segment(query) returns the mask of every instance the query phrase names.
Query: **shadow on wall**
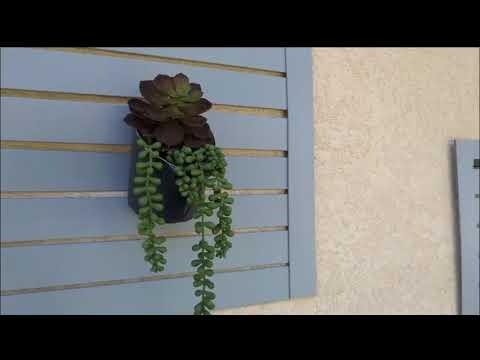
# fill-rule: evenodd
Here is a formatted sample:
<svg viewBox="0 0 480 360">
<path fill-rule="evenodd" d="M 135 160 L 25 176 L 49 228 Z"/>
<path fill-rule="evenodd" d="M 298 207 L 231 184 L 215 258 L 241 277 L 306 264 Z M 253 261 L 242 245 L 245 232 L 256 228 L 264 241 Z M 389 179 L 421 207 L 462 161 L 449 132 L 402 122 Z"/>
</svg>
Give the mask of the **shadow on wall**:
<svg viewBox="0 0 480 360">
<path fill-rule="evenodd" d="M 461 287 L 461 253 L 460 230 L 458 199 L 457 176 L 457 167 L 455 151 L 455 143 L 453 139 L 448 142 L 449 162 L 450 169 L 451 203 L 454 209 L 453 210 L 454 216 L 452 229 L 453 233 L 453 239 L 455 239 L 454 246 L 454 261 L 455 273 L 456 295 L 456 313 L 461 315 L 461 304 L 462 300 Z"/>
</svg>

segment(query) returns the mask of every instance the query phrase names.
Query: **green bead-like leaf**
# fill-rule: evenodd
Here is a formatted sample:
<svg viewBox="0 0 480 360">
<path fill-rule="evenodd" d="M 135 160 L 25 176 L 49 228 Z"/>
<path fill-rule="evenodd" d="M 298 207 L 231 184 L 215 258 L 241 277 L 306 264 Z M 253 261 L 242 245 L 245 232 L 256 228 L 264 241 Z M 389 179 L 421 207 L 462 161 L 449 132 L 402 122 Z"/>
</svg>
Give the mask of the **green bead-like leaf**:
<svg viewBox="0 0 480 360">
<path fill-rule="evenodd" d="M 206 290 L 204 293 L 205 298 L 208 300 L 214 300 L 216 297 L 215 293 Z"/>
<path fill-rule="evenodd" d="M 234 203 L 234 199 L 230 197 L 226 199 L 225 202 L 227 204 L 232 204 Z"/>
<path fill-rule="evenodd" d="M 147 168 L 148 164 L 149 163 L 141 162 L 137 162 L 136 164 L 136 168 L 139 169 L 143 169 Z"/>
<path fill-rule="evenodd" d="M 144 177 L 135 177 L 134 179 L 134 183 L 137 184 L 142 184 L 146 182 L 146 178 Z"/>
<path fill-rule="evenodd" d="M 233 188 L 232 184 L 228 182 L 224 182 L 223 184 L 223 188 L 229 190 Z"/>
<path fill-rule="evenodd" d="M 205 272 L 206 275 L 210 277 L 213 276 L 214 273 L 213 270 L 209 269 L 208 268 Z"/>
<path fill-rule="evenodd" d="M 149 213 L 150 212 L 150 208 L 146 207 L 141 207 L 143 208 L 139 208 L 139 211 L 138 209 L 140 215 L 145 215 Z"/>
<path fill-rule="evenodd" d="M 156 194 L 152 196 L 151 195 L 151 199 L 155 201 L 162 201 L 163 199 L 163 195 L 161 194 Z"/>
<path fill-rule="evenodd" d="M 204 303 L 205 305 L 209 310 L 213 310 L 215 307 L 215 306 L 213 302 L 209 300 L 208 300 Z"/>
<path fill-rule="evenodd" d="M 146 188 L 144 187 L 135 187 L 133 190 L 134 195 L 139 195 L 145 192 L 146 190 Z"/>
<path fill-rule="evenodd" d="M 163 164 L 162 162 L 152 162 L 152 166 L 156 169 L 158 170 L 162 170 L 164 165 Z"/>
<path fill-rule="evenodd" d="M 166 242 L 166 238 L 163 236 L 159 236 L 154 239 L 155 244 L 161 244 L 165 242 Z"/>
<path fill-rule="evenodd" d="M 161 253 L 165 253 L 167 252 L 167 248 L 163 246 L 161 248 L 160 246 L 157 250 Z"/>
<path fill-rule="evenodd" d="M 152 206 L 155 210 L 162 211 L 164 210 L 164 206 L 161 204 L 152 204 Z"/>
<path fill-rule="evenodd" d="M 159 149 L 161 148 L 161 144 L 160 142 L 156 142 L 154 143 L 150 146 L 154 149 Z"/>
<path fill-rule="evenodd" d="M 205 285 L 210 289 L 214 289 L 215 286 L 213 282 L 208 279 L 205 280 Z"/>
<path fill-rule="evenodd" d="M 208 216 L 212 216 L 213 214 L 213 210 L 211 209 L 206 209 L 205 211 L 205 215 Z"/>
<path fill-rule="evenodd" d="M 196 259 L 191 262 L 191 266 L 196 267 L 200 265 L 201 263 L 201 261 L 197 259 Z"/>
<path fill-rule="evenodd" d="M 146 150 L 144 150 L 138 153 L 138 157 L 139 159 L 143 159 L 147 157 L 148 153 Z"/>
<path fill-rule="evenodd" d="M 196 244 L 192 246 L 192 251 L 196 252 L 200 250 L 200 246 L 197 244 Z"/>
<path fill-rule="evenodd" d="M 214 209 L 218 208 L 220 206 L 216 203 L 210 202 L 206 204 L 208 205 L 207 206 L 208 208 L 213 210 Z"/>
<path fill-rule="evenodd" d="M 141 206 L 145 206 L 147 204 L 148 200 L 149 199 L 145 196 L 141 197 L 138 200 L 138 204 Z"/>
<path fill-rule="evenodd" d="M 150 182 L 155 185 L 159 185 L 161 184 L 161 180 L 158 178 L 152 177 L 151 179 L 150 177 Z"/>
<path fill-rule="evenodd" d="M 153 194 L 157 192 L 157 188 L 154 186 L 148 186 L 147 188 L 146 186 L 146 190 L 149 194 Z"/>
<path fill-rule="evenodd" d="M 202 296 L 203 292 L 202 290 L 196 290 L 194 294 L 195 294 L 196 297 Z"/>
<path fill-rule="evenodd" d="M 216 225 L 212 222 L 205 222 L 205 227 L 207 227 L 209 229 L 213 229 L 215 226 Z"/>
<path fill-rule="evenodd" d="M 195 232 L 198 234 L 201 234 L 203 231 L 203 224 L 202 222 L 198 222 L 194 224 L 195 228 Z"/>
<path fill-rule="evenodd" d="M 147 146 L 147 144 L 143 139 L 139 138 L 137 141 L 137 144 L 142 147 L 143 147 Z"/>
</svg>

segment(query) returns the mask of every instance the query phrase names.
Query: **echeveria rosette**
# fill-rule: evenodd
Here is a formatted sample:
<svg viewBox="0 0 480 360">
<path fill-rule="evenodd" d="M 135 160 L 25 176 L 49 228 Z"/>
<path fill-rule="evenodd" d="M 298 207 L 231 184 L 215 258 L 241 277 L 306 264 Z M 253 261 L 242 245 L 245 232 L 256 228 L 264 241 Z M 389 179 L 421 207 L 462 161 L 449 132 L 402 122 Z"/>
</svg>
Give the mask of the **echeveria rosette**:
<svg viewBox="0 0 480 360">
<path fill-rule="evenodd" d="M 178 148 L 184 145 L 195 149 L 207 144 L 215 144 L 214 136 L 205 117 L 200 115 L 210 109 L 212 105 L 209 101 L 202 97 L 203 93 L 199 84 L 189 82 L 188 77 L 181 73 L 172 77 L 165 75 L 158 75 L 152 80 L 141 81 L 139 86 L 140 92 L 145 100 L 136 98 L 130 99 L 128 103 L 131 113 L 126 116 L 125 121 L 128 125 L 137 129 L 144 137 L 153 138 L 171 148 Z"/>
</svg>

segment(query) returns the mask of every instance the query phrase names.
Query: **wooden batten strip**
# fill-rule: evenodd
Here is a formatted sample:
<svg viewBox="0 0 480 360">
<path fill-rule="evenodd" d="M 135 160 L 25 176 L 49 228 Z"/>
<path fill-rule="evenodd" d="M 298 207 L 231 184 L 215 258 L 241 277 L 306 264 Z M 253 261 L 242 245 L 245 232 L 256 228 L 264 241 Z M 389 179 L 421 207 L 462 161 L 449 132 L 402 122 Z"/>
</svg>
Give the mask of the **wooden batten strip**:
<svg viewBox="0 0 480 360">
<path fill-rule="evenodd" d="M 16 141 L 6 140 L 0 142 L 1 149 L 41 150 L 56 151 L 92 152 L 125 153 L 131 151 L 131 145 L 99 144 L 75 143 L 52 142 L 34 141 Z M 287 157 L 287 151 L 279 150 L 246 149 L 240 149 L 224 148 L 223 151 L 226 156 L 257 157 Z"/>
<path fill-rule="evenodd" d="M 193 272 L 186 272 L 182 273 L 177 273 L 161 275 L 144 276 L 135 278 L 99 281 L 83 283 L 59 285 L 36 288 L 30 288 L 7 290 L 2 290 L 0 294 L 2 296 L 10 296 L 24 294 L 29 294 L 76 289 L 109 286 L 159 281 L 164 280 L 191 277 L 196 273 Z M 215 273 L 219 274 L 224 273 L 229 273 L 249 271 L 284 267 L 288 266 L 288 263 L 275 263 L 271 264 L 237 267 L 232 268 L 216 269 Z"/>
<path fill-rule="evenodd" d="M 22 199 L 45 198 L 110 198 L 127 197 L 127 191 L 6 191 L 4 192 L 0 192 L 0 198 L 9 199 Z M 231 190 L 226 190 L 229 194 L 238 196 L 255 195 L 280 195 L 287 194 L 287 189 L 235 189 Z"/>
<path fill-rule="evenodd" d="M 4 241 L 0 242 L 0 246 L 3 248 L 19 247 L 34 246 L 59 245 L 78 244 L 101 243 L 107 242 L 130 241 L 136 241 L 143 240 L 145 237 L 131 233 L 130 235 L 106 236 L 88 237 L 55 239 L 37 240 L 13 241 Z M 241 228 L 233 229 L 236 234 L 254 233 L 263 232 L 271 232 L 288 231 L 288 226 L 272 226 L 270 227 L 261 227 Z M 157 234 L 170 238 L 194 237 L 199 235 L 194 232 L 162 232 L 161 231 Z M 211 235 L 209 232 L 206 233 Z"/>
<path fill-rule="evenodd" d="M 63 151 L 86 152 L 98 152 L 121 153 L 125 153 L 130 151 L 131 147 L 130 145 L 95 144 L 75 143 L 50 142 L 34 141 L 11 141 L 7 140 L 0 142 L 0 147 L 3 149 L 35 150 Z"/>
<path fill-rule="evenodd" d="M 81 48 L 73 47 L 46 47 L 45 50 L 66 52 L 82 54 L 102 56 L 107 56 L 121 58 L 149 61 L 178 64 L 197 67 L 212 68 L 227 71 L 240 72 L 244 72 L 261 75 L 277 77 L 286 77 L 286 73 L 278 71 L 235 65 L 230 65 L 219 63 L 209 62 L 197 60 L 193 60 L 182 58 L 171 57 L 156 55 L 152 55 L 116 50 L 99 49 L 92 47 L 85 47 Z"/>
<path fill-rule="evenodd" d="M 49 91 L 20 89 L 0 88 L 0 96 L 9 97 L 16 97 L 49 100 L 77 101 L 84 102 L 89 102 L 115 104 L 127 104 L 128 100 L 135 97 L 116 96 L 100 95 Z M 264 108 L 222 104 L 213 104 L 211 111 L 230 112 L 239 113 L 259 116 L 281 118 L 287 118 L 287 111 L 280 109 Z"/>
<path fill-rule="evenodd" d="M 0 193 L 0 198 L 5 199 L 25 199 L 48 198 L 108 198 L 127 197 L 127 191 L 6 191 Z"/>
</svg>

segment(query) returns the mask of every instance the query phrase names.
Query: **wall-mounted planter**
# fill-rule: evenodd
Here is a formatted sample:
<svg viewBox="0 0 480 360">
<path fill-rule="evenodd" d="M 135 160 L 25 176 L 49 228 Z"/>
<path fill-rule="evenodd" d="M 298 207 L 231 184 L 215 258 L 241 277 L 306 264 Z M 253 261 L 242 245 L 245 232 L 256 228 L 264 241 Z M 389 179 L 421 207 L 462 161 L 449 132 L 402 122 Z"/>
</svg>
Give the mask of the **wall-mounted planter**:
<svg viewBox="0 0 480 360">
<path fill-rule="evenodd" d="M 194 209 L 186 203 L 186 199 L 182 197 L 175 182 L 176 181 L 175 172 L 175 166 L 167 161 L 167 160 L 163 158 L 161 159 L 165 167 L 160 171 L 156 170 L 154 174 L 157 177 L 161 179 L 161 184 L 157 186 L 157 187 L 164 198 L 164 203 L 165 208 L 163 212 L 163 217 L 166 223 L 176 223 L 188 221 L 192 219 L 194 215 Z M 135 165 L 138 159 L 139 147 L 136 142 L 139 137 L 138 131 L 132 146 L 130 173 L 128 195 L 128 201 L 129 205 L 133 211 L 138 214 L 138 202 L 137 198 L 133 193 L 133 189 L 134 185 L 133 180 L 136 173 L 136 169 Z"/>
</svg>

